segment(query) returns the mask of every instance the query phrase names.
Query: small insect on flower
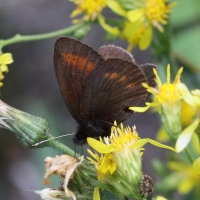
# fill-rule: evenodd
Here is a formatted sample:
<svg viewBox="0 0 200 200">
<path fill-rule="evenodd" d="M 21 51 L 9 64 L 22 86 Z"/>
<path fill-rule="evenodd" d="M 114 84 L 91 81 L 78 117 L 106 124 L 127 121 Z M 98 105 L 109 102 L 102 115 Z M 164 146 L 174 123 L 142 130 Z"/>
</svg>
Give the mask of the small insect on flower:
<svg viewBox="0 0 200 200">
<path fill-rule="evenodd" d="M 141 181 L 141 188 L 143 195 L 142 199 L 144 196 L 147 198 L 147 200 L 151 200 L 153 196 L 154 187 L 154 183 L 152 178 L 148 175 L 143 175 Z"/>
</svg>

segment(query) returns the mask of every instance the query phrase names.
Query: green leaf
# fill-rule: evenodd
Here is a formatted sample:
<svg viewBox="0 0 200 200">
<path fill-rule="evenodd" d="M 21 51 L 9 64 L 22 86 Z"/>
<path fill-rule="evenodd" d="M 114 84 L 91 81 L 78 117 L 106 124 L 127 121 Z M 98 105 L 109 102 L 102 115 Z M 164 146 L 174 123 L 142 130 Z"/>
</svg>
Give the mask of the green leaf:
<svg viewBox="0 0 200 200">
<path fill-rule="evenodd" d="M 200 70 L 200 60 L 199 56 L 200 48 L 200 26 L 196 26 L 198 27 L 191 28 L 184 31 L 180 32 L 173 39 L 173 47 L 174 51 L 178 53 L 180 57 L 185 58 L 183 59 L 187 61 L 182 63 L 189 63 L 186 65 L 189 65 L 190 62 L 192 66 L 192 68 L 197 68 L 197 70 Z M 183 66 L 185 67 L 189 67 L 191 66 Z"/>
</svg>

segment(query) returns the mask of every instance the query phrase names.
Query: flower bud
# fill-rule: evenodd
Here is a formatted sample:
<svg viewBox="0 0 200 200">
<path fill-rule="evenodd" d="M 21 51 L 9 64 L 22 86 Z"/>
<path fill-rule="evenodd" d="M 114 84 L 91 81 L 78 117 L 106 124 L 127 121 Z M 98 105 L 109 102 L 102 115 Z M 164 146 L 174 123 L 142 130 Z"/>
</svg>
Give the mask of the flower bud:
<svg viewBox="0 0 200 200">
<path fill-rule="evenodd" d="M 161 112 L 160 114 L 162 123 L 167 133 L 173 138 L 177 138 L 180 134 L 182 131 L 181 114 L 181 110 L 180 112 L 181 107 L 181 103 L 180 100 L 176 102 L 175 101 L 173 105 L 167 105 L 161 106 Z"/>
<path fill-rule="evenodd" d="M 0 124 L 2 127 L 7 129 L 15 133 L 17 137 L 23 145 L 24 147 L 29 148 L 33 148 L 32 145 L 38 142 L 51 138 L 51 136 L 49 132 L 49 126 L 46 120 L 42 118 L 31 115 L 22 111 L 16 109 L 8 105 L 1 101 L 0 102 Z M 42 144 L 37 146 L 37 147 L 42 148 L 40 147 L 46 146 L 46 142 Z"/>
</svg>

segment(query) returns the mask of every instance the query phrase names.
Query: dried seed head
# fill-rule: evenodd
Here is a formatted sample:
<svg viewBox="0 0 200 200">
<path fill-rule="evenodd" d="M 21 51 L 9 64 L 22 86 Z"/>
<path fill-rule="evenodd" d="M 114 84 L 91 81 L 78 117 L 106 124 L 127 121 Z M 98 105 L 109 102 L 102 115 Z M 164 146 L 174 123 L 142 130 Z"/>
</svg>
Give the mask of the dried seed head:
<svg viewBox="0 0 200 200">
<path fill-rule="evenodd" d="M 141 188 L 143 195 L 148 199 L 146 200 L 151 200 L 153 196 L 154 184 L 153 179 L 148 175 L 143 175 L 141 181 Z"/>
</svg>

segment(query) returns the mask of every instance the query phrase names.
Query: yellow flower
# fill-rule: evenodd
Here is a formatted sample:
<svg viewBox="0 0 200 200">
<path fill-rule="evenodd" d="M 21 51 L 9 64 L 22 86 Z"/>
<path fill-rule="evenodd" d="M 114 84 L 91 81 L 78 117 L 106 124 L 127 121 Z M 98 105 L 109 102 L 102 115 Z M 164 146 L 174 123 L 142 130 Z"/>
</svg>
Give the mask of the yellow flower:
<svg viewBox="0 0 200 200">
<path fill-rule="evenodd" d="M 193 164 L 193 167 L 196 173 L 198 173 L 200 176 L 200 157 L 196 159 Z"/>
<path fill-rule="evenodd" d="M 127 49 L 127 51 L 131 51 L 133 47 L 138 46 L 139 46 L 140 50 L 144 50 L 149 46 L 152 39 L 152 30 L 150 26 L 145 26 L 145 24 L 140 21 L 138 22 L 128 22 L 128 21 L 124 23 L 124 27 L 121 36 L 123 38 L 127 41 L 128 41 L 129 45 Z"/>
<path fill-rule="evenodd" d="M 165 31 L 164 30 L 162 26 L 162 24 L 167 24 L 167 19 L 169 18 L 168 14 L 173 11 L 170 9 L 177 4 L 175 2 L 167 6 L 168 0 L 147 0 L 139 1 L 137 0 L 133 2 L 134 9 L 127 12 L 127 16 L 128 20 L 132 23 L 133 26 L 137 27 L 138 30 L 141 30 L 143 26 L 145 27 L 143 33 L 137 41 L 140 49 L 144 50 L 148 47 L 151 42 L 152 38 L 152 28 L 153 26 L 157 28 L 161 32 Z M 134 32 L 131 37 L 137 37 Z M 133 47 L 132 43 L 129 44 Z M 131 35 L 131 30 L 130 33 Z"/>
<path fill-rule="evenodd" d="M 181 100 L 181 122 L 183 127 L 187 127 L 192 121 L 193 116 L 195 115 L 196 111 L 194 107 L 187 103 L 183 100 Z"/>
<path fill-rule="evenodd" d="M 72 0 L 77 6 L 77 8 L 72 12 L 71 17 L 74 17 L 80 14 L 84 14 L 83 18 L 78 20 L 74 20 L 73 22 L 75 23 L 79 22 L 83 20 L 87 21 L 89 20 L 94 21 L 97 17 L 99 21 L 99 22 L 104 29 L 109 32 L 115 35 L 118 35 L 119 33 L 119 29 L 116 27 L 112 27 L 105 23 L 105 19 L 104 18 L 101 14 L 102 10 L 107 6 L 113 11 L 118 14 L 122 16 L 124 16 L 126 15 L 126 11 L 122 8 L 118 2 L 113 0 Z"/>
<path fill-rule="evenodd" d="M 168 65 L 167 68 L 167 82 L 163 84 L 162 83 L 158 75 L 156 70 L 154 68 L 154 73 L 156 77 L 155 80 L 158 85 L 158 89 L 153 88 L 144 83 L 143 84 L 144 87 L 148 89 L 146 90 L 154 95 L 154 101 L 151 103 L 146 103 L 147 107 L 142 108 L 138 107 L 130 107 L 129 109 L 133 110 L 137 112 L 144 112 L 150 108 L 151 107 L 159 106 L 160 108 L 159 112 L 161 112 L 161 106 L 165 107 L 171 105 L 171 106 L 175 104 L 176 102 L 180 100 L 180 92 L 177 86 L 178 83 L 180 83 L 180 76 L 183 70 L 183 68 L 180 68 L 177 74 L 173 83 L 170 82 L 170 65 Z"/>
<path fill-rule="evenodd" d="M 12 55 L 11 53 L 5 53 L 1 55 L 0 56 L 0 81 L 5 77 L 3 75 L 2 72 L 8 72 L 8 69 L 7 64 L 11 64 L 13 62 Z M 4 83 L 0 82 L 0 88 L 1 87 L 4 85 L 2 84 Z"/>
<path fill-rule="evenodd" d="M 172 161 L 168 163 L 169 170 L 170 169 L 174 171 L 170 176 L 174 181 L 174 177 L 176 179 L 176 183 L 179 193 L 184 194 L 188 193 L 194 188 L 196 188 L 198 190 L 200 186 L 200 181 L 198 173 L 194 170 L 193 166 L 191 166 L 191 165 L 179 162 L 174 162 Z"/>
<path fill-rule="evenodd" d="M 141 194 L 137 192 L 140 187 L 140 183 L 142 176 L 141 156 L 144 153 L 140 151 L 145 149 L 141 148 L 148 142 L 156 146 L 169 149 L 174 151 L 174 148 L 161 144 L 155 141 L 148 138 L 146 139 L 140 139 L 136 130 L 136 127 L 130 128 L 131 127 L 124 128 L 121 123 L 121 128 L 112 127 L 110 137 L 105 137 L 99 141 L 92 138 L 87 138 L 88 144 L 94 149 L 102 155 L 95 154 L 88 150 L 88 151 L 96 161 L 90 158 L 88 158 L 95 166 L 97 170 L 99 180 L 105 182 L 113 187 L 117 190 L 122 193 L 129 198 L 141 199 Z"/>
<path fill-rule="evenodd" d="M 179 89 L 181 93 L 183 99 L 187 104 L 191 106 L 193 115 L 192 121 L 182 132 L 178 138 L 176 144 L 176 151 L 179 152 L 180 152 L 187 146 L 196 130 L 198 128 L 200 120 L 200 90 L 195 90 L 190 93 L 186 85 L 182 84 L 184 83 L 179 83 L 177 86 Z M 191 117 L 189 113 L 189 115 L 189 120 Z M 198 132 L 197 134 L 199 134 Z"/>
<path fill-rule="evenodd" d="M 156 199 L 157 200 L 167 200 L 167 199 L 161 196 L 157 196 Z"/>
<path fill-rule="evenodd" d="M 158 85 L 158 89 L 149 86 L 145 83 L 143 83 L 143 87 L 147 88 L 147 91 L 153 94 L 154 96 L 154 101 L 151 103 L 146 103 L 147 106 L 142 108 L 140 107 L 132 107 L 128 108 L 130 109 L 137 112 L 144 112 L 150 108 L 150 107 L 154 107 L 158 106 L 159 108 L 159 112 L 161 116 L 161 120 L 166 131 L 171 137 L 176 138 L 178 137 L 182 130 L 181 122 L 180 109 L 181 103 L 180 105 L 181 94 L 177 85 L 180 81 L 180 76 L 184 68 L 180 68 L 177 74 L 173 83 L 170 82 L 170 65 L 168 65 L 167 70 L 167 82 L 163 84 L 162 83 L 158 75 L 156 70 L 154 68 L 154 73 L 156 77 L 155 80 Z"/>
</svg>

